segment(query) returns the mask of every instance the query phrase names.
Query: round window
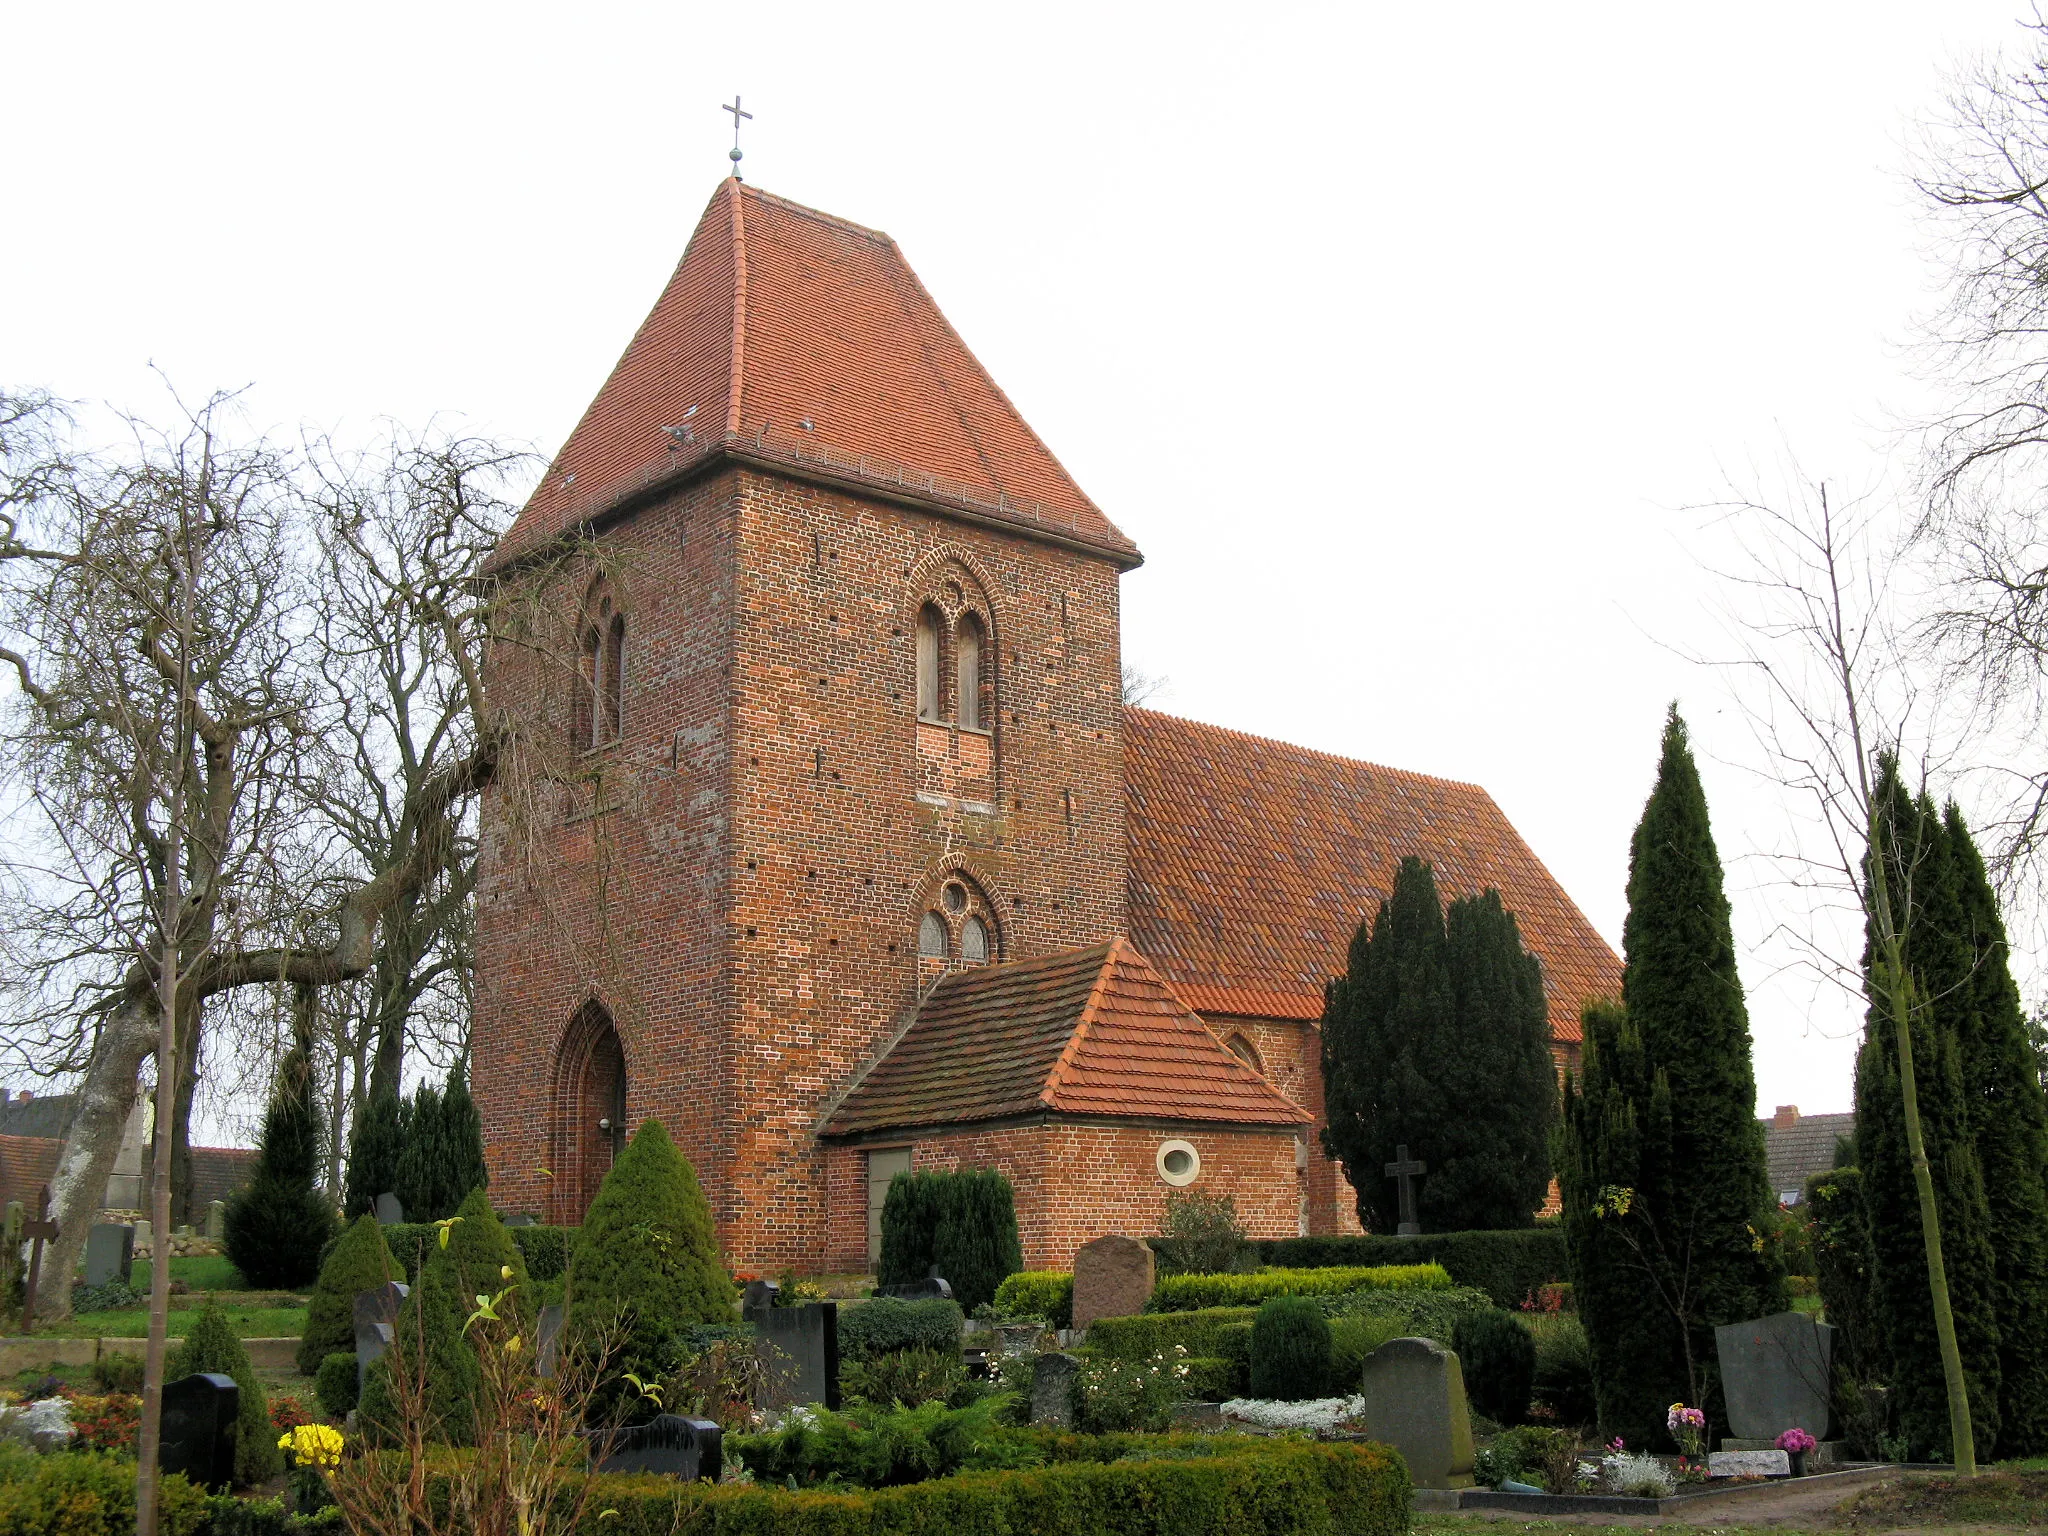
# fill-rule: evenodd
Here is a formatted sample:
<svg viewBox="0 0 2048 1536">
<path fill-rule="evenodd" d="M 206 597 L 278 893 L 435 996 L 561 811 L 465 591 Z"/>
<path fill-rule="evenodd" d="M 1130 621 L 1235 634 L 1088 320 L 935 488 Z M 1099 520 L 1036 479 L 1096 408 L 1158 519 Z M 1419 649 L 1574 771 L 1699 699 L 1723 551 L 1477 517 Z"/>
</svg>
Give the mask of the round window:
<svg viewBox="0 0 2048 1536">
<path fill-rule="evenodd" d="M 965 910 L 967 903 L 967 895 L 964 887 L 956 883 L 950 883 L 943 888 L 943 901 L 946 911 L 957 914 Z"/>
<path fill-rule="evenodd" d="M 1156 1164 L 1160 1177 L 1171 1186 L 1183 1187 L 1194 1182 L 1199 1175 L 1201 1166 L 1199 1154 L 1189 1141 L 1175 1139 L 1164 1142 L 1159 1146 L 1156 1156 Z"/>
</svg>

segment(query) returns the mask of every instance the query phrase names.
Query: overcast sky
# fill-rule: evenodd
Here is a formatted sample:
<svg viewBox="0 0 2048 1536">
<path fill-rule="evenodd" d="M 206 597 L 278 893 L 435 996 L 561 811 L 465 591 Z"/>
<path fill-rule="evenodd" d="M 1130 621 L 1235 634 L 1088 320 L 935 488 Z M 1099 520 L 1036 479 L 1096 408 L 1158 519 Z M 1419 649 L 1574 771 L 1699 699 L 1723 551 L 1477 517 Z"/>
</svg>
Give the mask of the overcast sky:
<svg viewBox="0 0 2048 1536">
<path fill-rule="evenodd" d="M 1369 6 L 391 5 L 28 6 L 5 5 L 8 236 L 0 245 L 0 382 L 159 411 L 152 361 L 189 393 L 249 383 L 255 422 L 365 433 L 378 417 L 459 416 L 471 427 L 557 448 L 659 290 L 726 165 L 732 93 L 750 110 L 744 171 L 753 184 L 892 233 L 952 321 L 1081 484 L 1148 556 L 1124 584 L 1126 658 L 1170 680 L 1162 708 L 1336 752 L 1485 785 L 1601 931 L 1619 944 L 1628 837 L 1650 783 L 1662 710 L 1679 699 L 1703 755 L 1750 985 L 1761 1105 L 1848 1108 L 1856 1016 L 1761 940 L 1786 908 L 1748 852 L 1782 844 L 1780 806 L 1736 768 L 1748 735 L 1721 682 L 1677 653 L 1715 643 L 1698 508 L 1795 453 L 1810 473 L 1870 482 L 1923 397 L 1901 347 L 1936 293 L 1907 152 L 1958 62 L 2017 41 L 2013 3 Z"/>
</svg>

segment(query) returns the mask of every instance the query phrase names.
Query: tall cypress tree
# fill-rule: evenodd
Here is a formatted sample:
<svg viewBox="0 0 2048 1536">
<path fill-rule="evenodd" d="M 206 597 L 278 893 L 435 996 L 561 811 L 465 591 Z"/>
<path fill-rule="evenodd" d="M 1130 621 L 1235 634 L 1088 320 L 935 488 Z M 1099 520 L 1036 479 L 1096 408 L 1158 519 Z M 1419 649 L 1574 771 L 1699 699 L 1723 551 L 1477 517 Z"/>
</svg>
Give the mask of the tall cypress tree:
<svg viewBox="0 0 2048 1536">
<path fill-rule="evenodd" d="M 344 1187 L 343 1216 L 348 1220 L 374 1212 L 376 1199 L 380 1194 L 399 1191 L 400 1161 L 407 1137 L 404 1102 L 389 1088 L 375 1094 L 359 1109 L 352 1129 Z"/>
<path fill-rule="evenodd" d="M 1632 839 L 1624 943 L 1624 1032 L 1638 1040 L 1642 1064 L 1603 1079 L 1600 1103 L 1588 1097 L 1566 1111 L 1576 1130 L 1567 1150 L 1580 1169 L 1568 1188 L 1567 1222 L 1607 1221 L 1614 1239 L 1633 1250 L 1639 1274 L 1673 1319 L 1686 1372 L 1667 1382 L 1671 1396 L 1686 1394 L 1722 1423 L 1713 1328 L 1776 1310 L 1786 1305 L 1783 1278 L 1761 1239 L 1776 1203 L 1769 1186 L 1751 1057 L 1751 1041 L 1720 866 L 1703 790 L 1684 725 L 1674 706 L 1665 722 L 1657 780 Z M 1638 1433 L 1662 1423 L 1633 1388 L 1612 1398 Z M 1588 1315 L 1588 1333 L 1607 1329 L 1620 1339 L 1640 1319 L 1631 1307 L 1616 1327 Z M 1642 1181 L 1631 1187 L 1603 1174 L 1624 1169 L 1633 1155 Z M 1663 1356 L 1663 1343 L 1652 1337 L 1648 1360 Z M 1587 1093 L 1595 1087 L 1593 1061 L 1587 1060 Z"/>
<path fill-rule="evenodd" d="M 1993 1265 L 1993 1312 L 2001 1321 L 1999 1454 L 2010 1457 L 2048 1454 L 2048 1097 L 2042 1093 L 2021 998 L 2011 973 L 2008 942 L 1998 902 L 1981 856 L 1959 809 L 1952 801 L 1946 808 L 1942 828 L 1958 886 L 1960 914 L 1970 954 L 1969 983 L 1955 1011 L 1972 1136 L 1984 1182 Z M 2032 1326 L 2011 1326 L 2020 1319 L 2034 1320 Z"/>
<path fill-rule="evenodd" d="M 1551 1176 L 1550 1141 L 1557 1119 L 1558 1082 L 1550 1051 L 1550 1028 L 1540 963 L 1522 944 L 1517 921 L 1492 888 L 1477 896 L 1452 901 L 1446 913 L 1447 947 L 1461 1066 L 1455 1085 L 1473 1111 L 1455 1121 L 1432 1196 L 1438 1204 L 1460 1212 L 1459 1223 L 1474 1230 L 1528 1227 L 1547 1196 Z"/>
<path fill-rule="evenodd" d="M 259 1144 L 257 1165 L 249 1183 L 230 1200 L 224 1214 L 224 1245 L 231 1260 L 251 1284 L 261 1288 L 289 1289 L 303 1286 L 317 1276 L 320 1252 L 335 1230 L 333 1205 L 314 1185 L 321 1159 L 322 1123 L 313 1088 L 311 1064 L 303 1044 L 293 1046 L 280 1063 Z"/>
<path fill-rule="evenodd" d="M 468 1088 L 465 1062 L 459 1062 L 451 1070 L 441 1099 L 447 1172 L 451 1189 L 459 1190 L 458 1201 L 466 1199 L 471 1192 L 488 1187 L 488 1178 L 480 1114 Z"/>
<path fill-rule="evenodd" d="M 1910 981 L 1909 1029 L 1921 1130 L 1933 1187 L 1956 1341 L 1961 1355 L 1976 1454 L 1989 1458 L 1999 1433 L 1999 1329 L 1993 1306 L 1989 1214 L 1973 1141 L 1955 1016 L 1971 992 L 1974 957 L 1964 933 L 1961 881 L 1930 801 L 1912 802 L 1889 757 L 1880 762 L 1872 858 L 1883 858 Z M 1918 1195 L 1909 1151 L 1894 1024 L 1872 967 L 1880 948 L 1874 931 L 1866 937 L 1866 986 L 1871 1002 L 1856 1072 L 1857 1148 L 1873 1250 L 1873 1302 L 1889 1360 L 1899 1429 L 1917 1458 L 1951 1454 L 1951 1427 Z"/>
</svg>

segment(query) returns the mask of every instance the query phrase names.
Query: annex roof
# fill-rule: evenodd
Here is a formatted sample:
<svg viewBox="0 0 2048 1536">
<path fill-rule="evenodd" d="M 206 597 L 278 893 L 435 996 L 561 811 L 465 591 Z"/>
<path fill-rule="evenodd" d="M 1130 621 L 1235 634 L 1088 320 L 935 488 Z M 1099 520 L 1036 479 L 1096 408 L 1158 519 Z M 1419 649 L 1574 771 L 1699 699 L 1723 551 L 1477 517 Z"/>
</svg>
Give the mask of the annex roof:
<svg viewBox="0 0 2048 1536">
<path fill-rule="evenodd" d="M 913 1021 L 831 1113 L 821 1134 L 835 1136 L 891 1129 L 1051 1115 L 1296 1127 L 1312 1118 L 1218 1042 L 1126 938 L 1106 944 L 1020 962 L 956 972 L 943 978 L 919 1006 Z"/>
<path fill-rule="evenodd" d="M 1838 1165 L 1835 1154 L 1837 1138 L 1854 1137 L 1856 1120 L 1853 1113 L 1798 1115 L 1795 1109 L 1788 1117 L 1781 1111 L 1778 1117 L 1760 1119 L 1765 1135 L 1767 1165 L 1772 1190 L 1784 1204 L 1797 1204 L 1802 1197 L 1806 1179 L 1813 1174 L 1830 1171 Z"/>
<path fill-rule="evenodd" d="M 719 186 L 661 295 L 493 556 L 493 565 L 514 558 L 722 455 L 897 495 L 1096 549 L 1128 567 L 1139 562 L 1138 550 L 1084 494 L 955 332 L 889 236 L 728 179 Z"/>
<path fill-rule="evenodd" d="M 1206 1016 L 1320 1019 L 1325 981 L 1341 972 L 1358 922 L 1375 912 L 1403 855 L 1429 859 L 1445 900 L 1495 887 L 1518 920 L 1524 942 L 1541 960 L 1554 1042 L 1578 1042 L 1580 1008 L 1590 997 L 1620 994 L 1621 962 L 1480 787 L 1386 768 L 1145 710 L 1130 709 L 1126 721 L 1129 932 L 1177 995 Z"/>
</svg>

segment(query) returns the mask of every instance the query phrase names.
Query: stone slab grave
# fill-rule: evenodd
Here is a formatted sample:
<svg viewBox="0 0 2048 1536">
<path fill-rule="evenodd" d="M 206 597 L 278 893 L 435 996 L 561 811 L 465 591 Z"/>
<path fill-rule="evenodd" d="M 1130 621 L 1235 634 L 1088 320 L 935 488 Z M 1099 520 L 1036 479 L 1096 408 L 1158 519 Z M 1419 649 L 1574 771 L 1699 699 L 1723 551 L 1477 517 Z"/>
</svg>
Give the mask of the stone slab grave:
<svg viewBox="0 0 2048 1536">
<path fill-rule="evenodd" d="M 810 1302 L 790 1307 L 776 1307 L 769 1301 L 743 1310 L 744 1319 L 753 1325 L 765 1376 L 757 1407 L 777 1410 L 794 1406 L 820 1404 L 835 1412 L 840 1406 L 840 1365 L 837 1302 Z"/>
<path fill-rule="evenodd" d="M 1071 1328 L 1077 1336 L 1098 1318 L 1132 1316 L 1141 1313 L 1156 1284 L 1156 1261 L 1152 1249 L 1142 1241 L 1120 1234 L 1107 1234 L 1081 1246 L 1074 1259 Z"/>
<path fill-rule="evenodd" d="M 1817 1441 L 1825 1441 L 1831 1427 L 1830 1388 L 1834 1329 L 1802 1313 L 1790 1311 L 1717 1327 L 1715 1333 L 1730 1436 L 1737 1440 L 1774 1446 L 1777 1436 L 1794 1426 L 1805 1430 Z M 1724 1450 L 1745 1449 L 1724 1443 Z"/>
<path fill-rule="evenodd" d="M 1473 1486 L 1474 1445 L 1461 1367 L 1457 1355 L 1431 1339 L 1403 1338 L 1389 1341 L 1366 1358 L 1360 1390 L 1365 1405 L 1360 1419 L 1369 1438 L 1393 1445 L 1404 1456 L 1416 1487 L 1457 1490 Z"/>
<path fill-rule="evenodd" d="M 226 1206 L 224 1201 L 217 1200 L 207 1203 L 204 1228 L 206 1236 L 212 1240 L 223 1240 L 225 1236 L 225 1212 Z"/>
<path fill-rule="evenodd" d="M 1749 1476 L 1789 1477 L 1791 1470 L 1789 1453 L 1780 1449 L 1711 1452 L 1707 1458 L 1709 1478 Z"/>
<path fill-rule="evenodd" d="M 374 1206 L 376 1219 L 380 1224 L 389 1225 L 403 1224 L 405 1220 L 404 1210 L 401 1202 L 395 1193 L 387 1191 L 376 1196 Z"/>
<path fill-rule="evenodd" d="M 688 1481 L 707 1479 L 715 1483 L 722 1477 L 722 1433 L 717 1422 L 663 1413 L 647 1424 L 619 1430 L 602 1457 L 595 1460 L 593 1471 L 612 1473 L 637 1472 L 669 1476 Z"/>
<path fill-rule="evenodd" d="M 182 1472 L 195 1484 L 223 1494 L 232 1487 L 238 1431 L 239 1390 L 232 1378 L 217 1373 L 198 1373 L 165 1384 L 162 1390 L 159 1466 L 164 1473 Z"/>
<path fill-rule="evenodd" d="M 409 1287 L 396 1281 L 356 1294 L 353 1306 L 354 1332 L 359 1394 L 365 1384 L 368 1370 L 390 1347 L 400 1309 L 409 1292 Z"/>
<path fill-rule="evenodd" d="M 1048 1351 L 1035 1359 L 1031 1396 L 1031 1424 L 1067 1429 L 1073 1428 L 1074 1404 L 1078 1375 L 1082 1362 L 1077 1355 Z"/>
<path fill-rule="evenodd" d="M 560 1335 L 566 1310 L 560 1303 L 541 1307 L 537 1322 L 536 1335 L 536 1375 L 552 1380 L 555 1374 Z"/>
<path fill-rule="evenodd" d="M 85 1257 L 85 1283 L 89 1286 L 102 1286 L 115 1283 L 128 1284 L 132 1278 L 135 1232 L 133 1227 L 125 1223 L 95 1223 L 88 1232 Z"/>
<path fill-rule="evenodd" d="M 924 1281 L 876 1287 L 876 1296 L 909 1301 L 940 1299 L 952 1299 L 953 1292 L 949 1282 L 939 1276 L 935 1265 Z"/>
</svg>

